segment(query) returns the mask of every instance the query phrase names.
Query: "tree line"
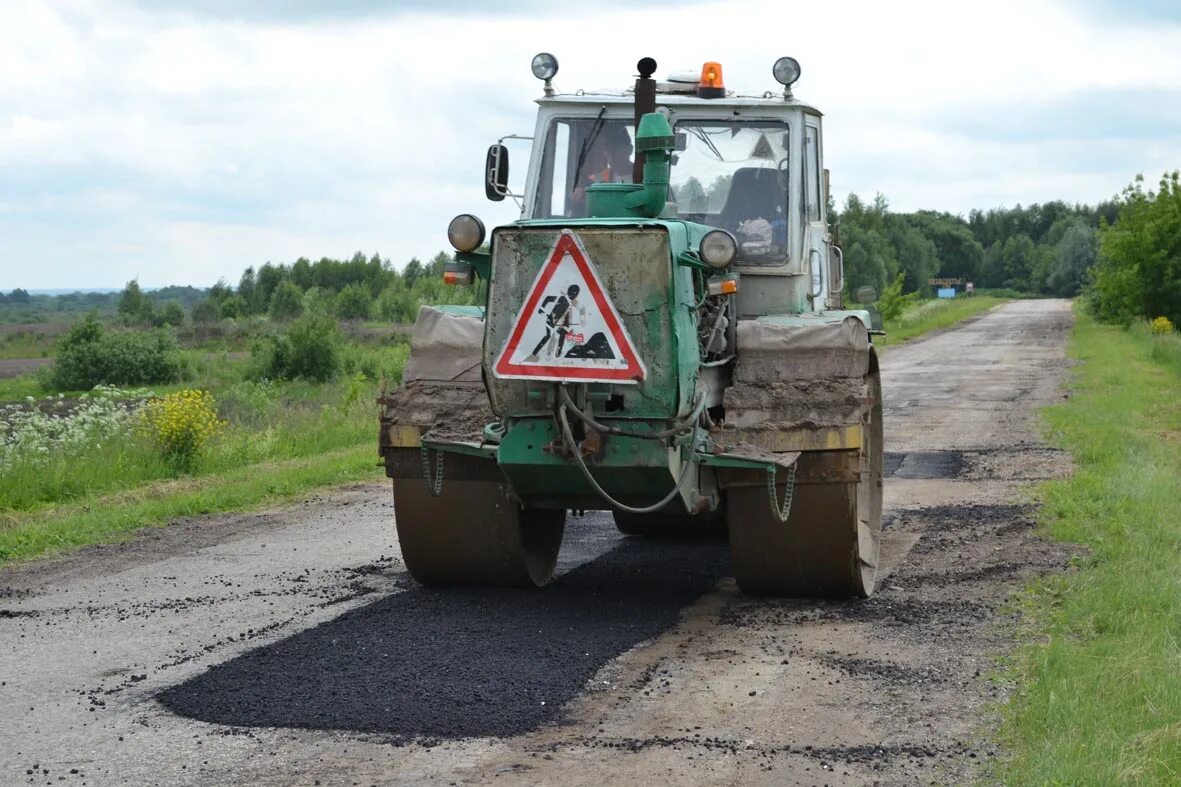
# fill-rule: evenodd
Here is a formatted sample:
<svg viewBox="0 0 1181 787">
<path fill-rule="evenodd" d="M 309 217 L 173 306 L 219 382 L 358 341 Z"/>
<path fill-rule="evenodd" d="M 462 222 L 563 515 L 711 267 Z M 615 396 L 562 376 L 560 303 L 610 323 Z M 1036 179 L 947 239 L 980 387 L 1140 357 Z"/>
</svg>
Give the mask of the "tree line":
<svg viewBox="0 0 1181 787">
<path fill-rule="evenodd" d="M 1120 322 L 1164 316 L 1181 326 L 1181 184 L 1176 171 L 1162 177 L 1156 190 L 1146 188 L 1140 176 L 1117 198 L 1093 206 L 1053 201 L 1042 204 L 970 211 L 967 217 L 938 211 L 891 212 L 887 198 L 879 194 L 871 202 L 851 193 L 840 211 L 830 206 L 836 235 L 844 252 L 846 289 L 849 303 L 860 288 L 870 286 L 877 292 L 932 294 L 930 279 L 960 279 L 982 289 L 1001 289 L 1023 294 L 1069 297 L 1084 294 L 1097 317 Z M 414 258 L 398 271 L 387 258 L 357 252 L 349 260 L 301 258 L 288 265 L 268 263 L 246 269 L 235 286 L 221 280 L 211 288 L 171 287 L 146 293 L 132 280 L 122 292 L 40 296 L 18 289 L 0 296 L 0 311 L 37 306 L 46 312 L 113 308 L 127 325 L 180 325 L 187 315 L 196 326 L 257 315 L 286 322 L 308 312 L 348 320 L 378 319 L 394 323 L 412 323 L 421 304 L 475 304 L 481 296 L 474 286 L 445 286 L 441 274 L 451 255 L 442 251 L 426 263 Z M 718 182 L 700 190 L 703 200 L 729 184 Z"/>
<path fill-rule="evenodd" d="M 1021 293 L 1073 297 L 1082 291 L 1096 259 L 1101 226 L 1115 222 L 1119 206 L 1113 201 L 1094 206 L 1072 205 L 1059 201 L 1033 205 L 970 211 L 968 217 L 933 211 L 891 213 L 887 199 L 880 194 L 868 202 L 852 193 L 837 216 L 837 233 L 844 253 L 846 287 L 850 295 L 866 285 L 880 293 L 901 277 L 902 291 L 931 294 L 930 279 L 960 279 L 978 288 L 1005 289 Z"/>
<path fill-rule="evenodd" d="M 380 319 L 391 323 L 409 323 L 415 321 L 420 304 L 428 303 L 475 304 L 478 298 L 473 286 L 450 286 L 443 282 L 444 267 L 452 256 L 442 251 L 426 264 L 414 257 L 399 271 L 377 254 L 367 257 L 358 251 L 349 261 L 324 258 L 314 262 L 302 257 L 290 265 L 266 263 L 257 269 L 249 267 L 243 273 L 235 289 L 223 280 L 209 289 L 208 296 L 193 307 L 192 320 L 196 325 L 252 315 L 266 315 L 275 320 L 288 321 L 308 312 L 333 316 L 342 320 Z"/>
<path fill-rule="evenodd" d="M 960 279 L 981 288 L 1002 289 L 1024 294 L 1072 297 L 1082 294 L 1088 307 L 1101 320 L 1123 324 L 1165 316 L 1174 325 L 1181 325 L 1181 175 L 1175 170 L 1162 176 L 1155 190 L 1147 187 L 1141 175 L 1115 199 L 1092 206 L 1059 202 L 971 211 L 967 217 L 932 211 L 893 213 L 882 194 L 869 203 L 852 193 L 836 217 L 836 231 L 844 253 L 846 292 L 852 297 L 860 287 L 871 286 L 880 294 L 888 290 L 931 294 L 930 279 Z"/>
</svg>

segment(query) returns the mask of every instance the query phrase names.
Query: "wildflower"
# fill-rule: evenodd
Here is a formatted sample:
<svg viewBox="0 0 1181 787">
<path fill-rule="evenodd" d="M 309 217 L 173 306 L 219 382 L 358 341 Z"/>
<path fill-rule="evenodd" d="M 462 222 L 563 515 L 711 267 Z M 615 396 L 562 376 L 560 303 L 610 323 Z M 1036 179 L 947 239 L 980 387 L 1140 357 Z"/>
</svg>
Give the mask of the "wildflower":
<svg viewBox="0 0 1181 787">
<path fill-rule="evenodd" d="M 188 389 L 151 400 L 143 408 L 140 427 L 157 445 L 163 455 L 184 470 L 190 469 L 195 460 L 209 440 L 224 428 L 227 423 L 218 419 L 212 395 L 206 391 Z"/>
</svg>

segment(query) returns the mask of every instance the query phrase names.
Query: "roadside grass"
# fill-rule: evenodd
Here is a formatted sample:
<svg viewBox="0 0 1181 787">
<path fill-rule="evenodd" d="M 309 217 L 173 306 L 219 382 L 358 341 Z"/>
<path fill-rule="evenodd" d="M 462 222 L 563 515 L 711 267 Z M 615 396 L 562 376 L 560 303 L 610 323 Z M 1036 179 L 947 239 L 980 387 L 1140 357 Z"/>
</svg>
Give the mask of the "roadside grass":
<svg viewBox="0 0 1181 787">
<path fill-rule="evenodd" d="M 251 358 L 184 350 L 190 380 L 149 389 L 156 397 L 190 388 L 211 391 L 218 418 L 224 424 L 190 461 L 179 463 L 156 443 L 137 410 L 146 393 L 121 391 L 113 394 L 123 407 L 87 410 L 96 394 L 43 397 L 46 390 L 20 378 L 0 381 L 0 408 L 0 563 L 110 539 L 137 527 L 162 524 L 172 517 L 250 507 L 334 484 L 383 477 L 376 458 L 376 399 L 382 378 L 397 384 L 410 348 L 397 338 L 379 345 L 358 345 L 347 341 L 341 349 L 342 373 L 332 382 L 255 380 Z"/>
<path fill-rule="evenodd" d="M 1090 551 L 1076 572 L 1035 582 L 1023 601 L 1031 643 L 1019 650 L 1010 672 L 1019 687 L 1006 709 L 1001 738 L 1012 755 L 998 768 L 1005 783 L 1027 785 L 1181 784 L 1181 336 L 1154 337 L 1140 325 L 1127 330 L 1099 325 L 1080 312 L 1070 351 L 1079 361 L 1069 400 L 1044 411 L 1050 440 L 1072 452 L 1077 469 L 1071 478 L 1047 482 L 1040 489 L 1042 526 L 1052 537 L 1085 545 Z"/>
<path fill-rule="evenodd" d="M 343 448 L 374 443 L 376 383 L 353 380 L 323 386 L 306 383 L 259 383 L 243 382 L 221 391 L 217 397 L 218 414 L 228 425 L 197 458 L 187 475 L 213 476 L 259 463 L 315 456 Z M 178 468 L 163 455 L 147 436 L 130 431 L 112 439 L 93 440 L 81 450 L 56 450 L 52 444 L 46 453 L 28 452 L 5 467 L 0 484 L 0 515 L 77 501 L 180 475 Z"/>
<path fill-rule="evenodd" d="M 118 541 L 131 531 L 145 527 L 160 526 L 177 517 L 241 510 L 291 499 L 315 488 L 380 478 L 373 440 L 359 445 L 295 459 L 258 463 L 219 473 L 142 485 L 132 490 L 62 506 L 23 513 L 0 513 L 0 563 L 41 556 L 91 544 Z"/>
<path fill-rule="evenodd" d="M 12 377 L 0 379 L 0 402 L 24 400 L 28 396 L 36 397 L 45 394 L 45 389 L 42 379 L 35 373 L 26 373 Z"/>
<path fill-rule="evenodd" d="M 899 344 L 908 341 L 931 331 L 949 327 L 967 318 L 1006 302 L 1007 298 L 984 296 L 974 296 L 949 299 L 932 299 L 920 302 L 904 312 L 898 319 L 887 321 L 884 326 L 887 335 L 874 337 L 874 345 L 881 347 Z"/>
</svg>

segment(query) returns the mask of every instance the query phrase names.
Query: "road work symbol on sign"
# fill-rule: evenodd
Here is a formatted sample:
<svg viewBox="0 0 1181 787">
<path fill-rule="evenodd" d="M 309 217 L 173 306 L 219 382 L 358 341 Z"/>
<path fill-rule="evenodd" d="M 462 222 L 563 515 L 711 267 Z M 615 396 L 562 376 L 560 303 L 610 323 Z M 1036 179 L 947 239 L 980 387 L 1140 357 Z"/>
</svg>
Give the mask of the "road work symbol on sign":
<svg viewBox="0 0 1181 787">
<path fill-rule="evenodd" d="M 647 373 L 615 307 L 598 277 L 593 264 L 576 235 L 569 230 L 563 230 L 537 276 L 514 323 L 510 336 L 494 365 L 494 374 L 501 378 L 562 381 L 640 383 Z"/>
</svg>

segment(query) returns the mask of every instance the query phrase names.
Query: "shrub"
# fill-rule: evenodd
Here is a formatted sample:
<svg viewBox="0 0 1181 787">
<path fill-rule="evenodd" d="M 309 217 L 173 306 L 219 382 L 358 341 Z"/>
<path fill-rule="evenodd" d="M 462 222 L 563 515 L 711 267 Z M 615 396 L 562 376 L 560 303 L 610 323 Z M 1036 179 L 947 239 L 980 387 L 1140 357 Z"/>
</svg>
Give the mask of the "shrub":
<svg viewBox="0 0 1181 787">
<path fill-rule="evenodd" d="M 409 355 L 409 344 L 404 341 L 397 341 L 393 345 L 385 347 L 371 347 L 347 346 L 342 353 L 342 369 L 344 373 L 351 376 L 360 375 L 372 381 L 385 379 L 396 385 L 400 383 L 405 364 Z"/>
<path fill-rule="evenodd" d="M 265 428 L 274 418 L 276 410 L 279 406 L 275 385 L 269 381 L 244 381 L 234 385 L 218 396 L 218 413 L 221 418 L 232 424 L 257 429 Z"/>
<path fill-rule="evenodd" d="M 160 325 L 170 325 L 174 327 L 181 327 L 184 322 L 185 314 L 183 306 L 178 301 L 167 301 L 156 314 L 156 322 Z"/>
<path fill-rule="evenodd" d="M 215 298 L 206 298 L 194 305 L 191 315 L 194 324 L 205 325 L 211 325 L 219 322 L 222 316 L 220 303 Z"/>
<path fill-rule="evenodd" d="M 350 320 L 364 320 L 369 318 L 372 310 L 372 298 L 367 289 L 361 283 L 353 283 L 343 288 L 336 299 L 336 313 L 341 319 Z"/>
<path fill-rule="evenodd" d="M 142 424 L 144 430 L 160 450 L 162 455 L 182 470 L 190 470 L 206 444 L 226 425 L 218 419 L 213 397 L 209 392 L 187 389 L 156 399 L 150 400 L 143 409 Z"/>
<path fill-rule="evenodd" d="M 276 321 L 286 321 L 297 317 L 303 312 L 303 292 L 292 281 L 282 281 L 277 286 L 271 296 L 269 304 L 269 316 Z"/>
<path fill-rule="evenodd" d="M 889 285 L 884 288 L 877 304 L 884 321 L 896 321 L 906 309 L 918 300 L 918 292 L 905 295 L 901 293 L 904 280 L 904 274 L 900 272 Z"/>
<path fill-rule="evenodd" d="M 334 319 L 320 314 L 309 313 L 293 321 L 286 335 L 271 337 L 256 343 L 252 349 L 254 364 L 253 374 L 256 378 L 279 379 L 291 379 L 300 378 L 322 382 L 336 377 L 341 367 L 341 339 L 339 327 Z"/>
<path fill-rule="evenodd" d="M 57 390 L 89 390 L 98 385 L 129 385 L 134 386 L 173 382 L 180 378 L 182 367 L 175 335 L 166 329 L 106 332 L 94 314 L 90 314 L 70 329 L 59 345 L 56 360 L 50 376 L 50 385 Z"/>
<path fill-rule="evenodd" d="M 1100 320 L 1127 325 L 1136 318 L 1148 319 L 1155 315 L 1164 315 L 1174 324 L 1181 323 L 1181 174 L 1175 171 L 1162 177 L 1158 191 L 1145 190 L 1142 177 L 1138 177 L 1123 193 L 1118 201 L 1119 215 L 1115 225 L 1100 228 L 1100 254 L 1091 274 L 1092 284 L 1087 293 L 1091 309 Z"/>
<path fill-rule="evenodd" d="M 1174 330 L 1174 325 L 1166 316 L 1158 316 L 1150 322 L 1150 331 L 1155 335 L 1166 335 L 1171 334 Z"/>
</svg>

